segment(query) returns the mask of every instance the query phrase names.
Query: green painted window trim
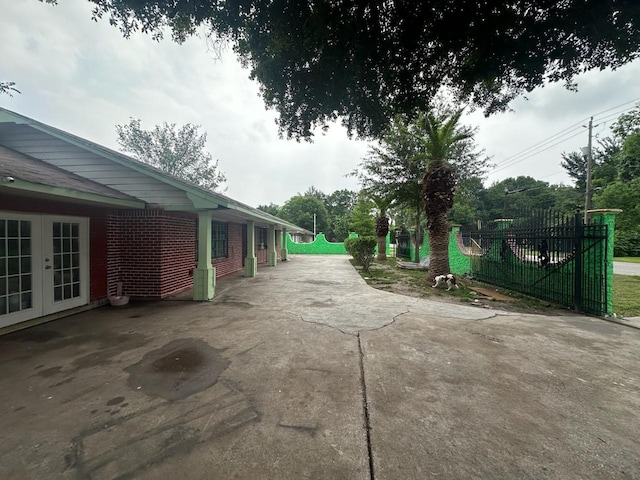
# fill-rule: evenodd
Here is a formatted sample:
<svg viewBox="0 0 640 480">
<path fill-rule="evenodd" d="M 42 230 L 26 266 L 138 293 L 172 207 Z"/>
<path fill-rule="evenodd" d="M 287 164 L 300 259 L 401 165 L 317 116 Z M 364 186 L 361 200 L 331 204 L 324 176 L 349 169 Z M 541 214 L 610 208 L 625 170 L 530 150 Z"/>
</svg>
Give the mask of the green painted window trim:
<svg viewBox="0 0 640 480">
<path fill-rule="evenodd" d="M 211 259 L 228 258 L 228 224 L 223 222 L 212 221 L 211 244 Z"/>
</svg>

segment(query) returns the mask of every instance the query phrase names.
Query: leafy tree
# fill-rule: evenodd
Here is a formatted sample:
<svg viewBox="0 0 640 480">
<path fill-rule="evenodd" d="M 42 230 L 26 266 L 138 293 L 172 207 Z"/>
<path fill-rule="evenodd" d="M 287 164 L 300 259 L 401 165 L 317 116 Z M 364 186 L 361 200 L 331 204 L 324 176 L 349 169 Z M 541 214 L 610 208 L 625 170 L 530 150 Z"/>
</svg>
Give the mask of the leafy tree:
<svg viewBox="0 0 640 480">
<path fill-rule="evenodd" d="M 451 222 L 461 225 L 463 229 L 468 229 L 475 225 L 482 213 L 483 206 L 481 198 L 484 189 L 483 182 L 481 177 L 475 176 L 461 179 L 458 182 L 454 204 L 449 216 Z"/>
<path fill-rule="evenodd" d="M 322 201 L 314 196 L 303 195 L 298 195 L 291 198 L 285 203 L 280 211 L 280 217 L 310 231 L 314 231 L 314 213 L 316 217 L 315 228 L 315 232 L 324 232 L 328 226 L 327 222 L 328 216 L 326 209 Z"/>
<path fill-rule="evenodd" d="M 21 93 L 20 91 L 15 88 L 15 82 L 0 82 L 0 94 L 6 94 L 13 97 L 13 93 Z"/>
<path fill-rule="evenodd" d="M 619 180 L 629 180 L 640 177 L 640 130 L 637 131 L 626 136 L 623 142 L 621 151 L 617 155 Z"/>
<path fill-rule="evenodd" d="M 268 205 L 258 205 L 257 209 L 265 212 L 275 216 L 279 216 L 280 215 L 281 207 L 275 204 L 271 203 Z"/>
<path fill-rule="evenodd" d="M 584 192 L 580 192 L 576 189 L 570 186 L 558 185 L 552 185 L 549 187 L 554 197 L 552 208 L 556 211 L 568 215 L 573 214 L 583 209 L 585 201 Z"/>
<path fill-rule="evenodd" d="M 611 127 L 614 137 L 618 139 L 623 139 L 629 135 L 640 130 L 640 103 L 638 103 L 632 111 L 620 115 Z"/>
<path fill-rule="evenodd" d="M 199 126 L 187 124 L 177 130 L 176 124 L 169 124 L 164 122 L 162 126 L 157 126 L 152 130 L 146 130 L 142 129 L 140 120 L 131 118 L 128 125 L 116 125 L 117 141 L 123 150 L 138 160 L 151 165 L 170 174 L 188 181 L 210 190 L 216 190 L 226 179 L 223 173 L 218 169 L 218 161 L 213 162 L 212 155 L 205 150 L 206 133 L 199 134 Z"/>
<path fill-rule="evenodd" d="M 347 251 L 354 259 L 357 264 L 363 267 L 363 269 L 367 274 L 370 273 L 370 265 L 372 264 L 375 250 L 376 242 L 375 238 L 370 236 L 362 236 L 357 238 L 349 238 L 345 239 L 344 246 Z"/>
<path fill-rule="evenodd" d="M 364 135 L 380 135 L 397 112 L 413 117 L 417 110 L 430 107 L 435 94 L 445 86 L 456 99 L 482 107 L 487 114 L 504 109 L 511 99 L 549 81 L 563 81 L 570 88 L 575 88 L 573 76 L 591 69 L 617 68 L 638 57 L 640 41 L 640 3 L 628 0 L 589 2 L 582 0 L 546 0 L 537 2 L 517 0 L 418 2 L 413 0 L 377 1 L 372 0 L 300 2 L 296 0 L 257 0 L 214 2 L 210 0 L 88 0 L 95 4 L 93 18 L 105 16 L 127 37 L 138 29 L 160 38 L 168 29 L 175 41 L 182 42 L 205 27 L 213 39 L 230 42 L 244 65 L 250 68 L 250 76 L 259 82 L 265 104 L 278 110 L 280 128 L 291 137 L 310 137 L 314 126 L 324 126 L 340 117 L 349 130 Z M 58 0 L 41 0 L 51 4 Z"/>
<path fill-rule="evenodd" d="M 601 187 L 602 188 L 616 180 L 618 176 L 618 154 L 622 147 L 621 140 L 616 137 L 607 137 L 598 140 L 598 144 L 593 153 L 594 163 L 592 174 L 592 183 L 595 188 Z"/>
<path fill-rule="evenodd" d="M 379 141 L 379 146 L 371 147 L 368 154 L 361 162 L 358 169 L 353 172 L 366 192 L 373 192 L 382 197 L 393 198 L 397 205 L 412 209 L 415 213 L 415 221 L 414 225 L 416 236 L 415 261 L 419 263 L 419 247 L 422 243 L 421 234 L 421 217 L 422 213 L 421 180 L 426 168 L 418 140 L 410 131 L 411 124 L 398 115 Z"/>
<path fill-rule="evenodd" d="M 360 236 L 367 237 L 373 237 L 375 234 L 375 222 L 372 213 L 375 207 L 375 205 L 362 191 L 355 205 L 351 219 L 351 229 Z"/>
<path fill-rule="evenodd" d="M 321 191 L 314 186 L 312 185 L 304 192 L 303 196 L 313 196 L 325 203 L 326 197 L 326 195 Z"/>
<path fill-rule="evenodd" d="M 422 218 L 424 210 L 424 202 L 422 194 L 422 181 L 428 166 L 428 152 L 426 148 L 422 120 L 408 121 L 398 116 L 393 121 L 385 133 L 379 140 L 379 145 L 371 148 L 367 157 L 362 160 L 357 171 L 353 172 L 367 192 L 374 192 L 379 196 L 393 198 L 397 206 L 409 209 L 415 214 L 413 225 L 416 233 L 415 240 L 416 245 L 414 262 L 419 262 L 419 248 L 422 243 Z M 477 150 L 471 138 L 476 131 L 467 127 L 459 127 L 465 133 L 459 142 L 452 144 L 447 161 L 452 165 L 465 188 L 473 184 L 472 178 L 476 178 L 476 185 L 488 167 L 489 159 Z M 471 190 L 467 199 L 471 203 Z"/>
<path fill-rule="evenodd" d="M 483 210 L 487 213 L 482 220 L 486 222 L 490 222 L 499 218 L 510 218 L 526 215 L 532 210 L 544 210 L 552 208 L 556 203 L 555 187 L 551 187 L 548 182 L 540 181 L 528 176 L 520 176 L 516 178 L 508 178 L 491 186 L 483 195 Z"/>
<path fill-rule="evenodd" d="M 566 170 L 568 175 L 575 181 L 575 188 L 580 192 L 586 192 L 586 186 L 587 158 L 580 152 L 573 151 L 568 153 L 563 152 L 561 155 L 562 159 L 561 166 Z"/>
<path fill-rule="evenodd" d="M 349 233 L 349 227 L 351 219 L 351 213 L 357 200 L 357 193 L 347 189 L 343 189 L 335 191 L 325 197 L 325 206 L 329 215 L 329 227 L 326 238 L 330 241 L 339 242 L 348 237 Z"/>
<path fill-rule="evenodd" d="M 595 208 L 617 208 L 622 209 L 622 213 L 617 216 L 614 243 L 615 256 L 640 256 L 640 177 L 637 177 L 630 181 L 618 181 L 609 185 L 600 192 L 594 195 L 594 204 Z"/>
</svg>

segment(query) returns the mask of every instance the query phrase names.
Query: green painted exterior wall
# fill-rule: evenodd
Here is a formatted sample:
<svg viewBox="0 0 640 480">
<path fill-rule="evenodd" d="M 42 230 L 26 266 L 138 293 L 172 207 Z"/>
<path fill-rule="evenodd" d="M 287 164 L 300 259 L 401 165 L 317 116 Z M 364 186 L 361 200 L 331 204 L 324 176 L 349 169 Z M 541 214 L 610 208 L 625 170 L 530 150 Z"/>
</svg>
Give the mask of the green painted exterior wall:
<svg viewBox="0 0 640 480">
<path fill-rule="evenodd" d="M 297 243 L 293 241 L 289 235 L 287 235 L 287 249 L 289 254 L 335 254 L 348 255 L 343 242 L 338 243 L 328 242 L 324 234 L 320 232 L 312 243 Z M 351 234 L 350 237 L 356 234 Z"/>
<path fill-rule="evenodd" d="M 458 275 L 466 274 L 470 273 L 470 256 L 462 251 L 461 251 L 460 246 L 461 238 L 459 242 L 460 234 L 460 226 L 454 226 L 450 233 L 448 250 L 449 252 L 449 261 L 451 273 Z"/>
<path fill-rule="evenodd" d="M 324 234 L 320 232 L 312 243 L 295 243 L 288 234 L 286 235 L 287 249 L 289 254 L 335 254 L 348 255 L 343 242 L 328 242 Z M 389 254 L 390 248 L 390 235 L 388 234 L 386 238 L 386 244 L 387 254 Z M 359 236 L 355 233 L 350 233 L 349 238 L 356 238 Z"/>
<path fill-rule="evenodd" d="M 449 256 L 450 272 L 457 275 L 469 273 L 470 269 L 470 256 L 461 250 L 459 245 L 458 238 L 460 234 L 460 226 L 453 226 L 450 233 L 448 251 L 449 249 Z M 418 258 L 422 259 L 429 255 L 430 251 L 428 239 L 428 231 L 424 231 L 424 241 L 419 250 L 420 257 Z M 415 253 L 415 247 L 412 241 L 410 244 L 410 257 L 409 261 L 413 261 Z"/>
<path fill-rule="evenodd" d="M 612 209 L 610 210 L 591 211 L 591 223 L 608 226 L 608 238 L 606 250 L 600 251 L 601 261 L 606 262 L 606 314 L 609 315 L 613 314 L 613 290 L 614 274 L 613 270 L 614 248 L 615 216 L 622 211 Z M 585 263 L 585 268 L 590 268 Z"/>
</svg>

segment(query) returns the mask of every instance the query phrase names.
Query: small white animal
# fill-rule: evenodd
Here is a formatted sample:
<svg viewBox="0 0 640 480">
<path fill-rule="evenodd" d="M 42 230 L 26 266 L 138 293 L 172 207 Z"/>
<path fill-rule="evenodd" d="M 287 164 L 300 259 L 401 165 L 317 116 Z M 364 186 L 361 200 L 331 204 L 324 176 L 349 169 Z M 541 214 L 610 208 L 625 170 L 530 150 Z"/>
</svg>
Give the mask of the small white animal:
<svg viewBox="0 0 640 480">
<path fill-rule="evenodd" d="M 457 289 L 459 288 L 455 276 L 452 274 L 445 275 L 439 275 L 435 277 L 435 284 L 431 288 L 436 288 L 445 283 L 448 285 L 447 291 L 448 291 L 455 287 Z"/>
</svg>

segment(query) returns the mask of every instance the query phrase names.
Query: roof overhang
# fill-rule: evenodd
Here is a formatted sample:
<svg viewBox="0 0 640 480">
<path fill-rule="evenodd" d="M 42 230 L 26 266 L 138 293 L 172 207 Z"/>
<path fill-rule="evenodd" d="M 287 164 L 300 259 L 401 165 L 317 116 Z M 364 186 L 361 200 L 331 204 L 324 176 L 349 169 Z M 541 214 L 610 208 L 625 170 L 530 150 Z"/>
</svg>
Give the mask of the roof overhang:
<svg viewBox="0 0 640 480">
<path fill-rule="evenodd" d="M 19 179 L 15 179 L 10 183 L 4 183 L 0 185 L 0 192 L 23 196 L 47 198 L 65 201 L 73 200 L 74 203 L 78 203 L 103 206 L 108 207 L 123 208 L 144 209 L 146 204 L 142 201 L 113 198 L 97 194 L 84 192 L 66 188 L 49 186 L 35 183 L 27 182 Z"/>
<path fill-rule="evenodd" d="M 215 192 L 209 191 L 182 179 L 169 174 L 121 153 L 61 130 L 8 110 L 0 108 L 0 122 L 10 122 L 27 125 L 31 128 L 47 134 L 138 172 L 153 178 L 177 189 L 184 191 L 192 206 L 163 204 L 158 206 L 171 211 L 186 211 L 195 212 L 205 210 L 210 210 L 215 213 L 224 210 L 228 210 L 224 215 L 231 216 L 240 220 L 253 221 L 262 226 L 274 226 L 288 229 L 293 232 L 310 232 L 294 224 Z M 133 208 L 144 208 L 145 202 L 122 200 L 124 206 L 129 206 Z M 27 185 L 22 185 L 23 189 L 28 192 Z M 65 192 L 58 192 L 64 196 Z M 71 191 L 66 193 L 71 196 Z"/>
</svg>

